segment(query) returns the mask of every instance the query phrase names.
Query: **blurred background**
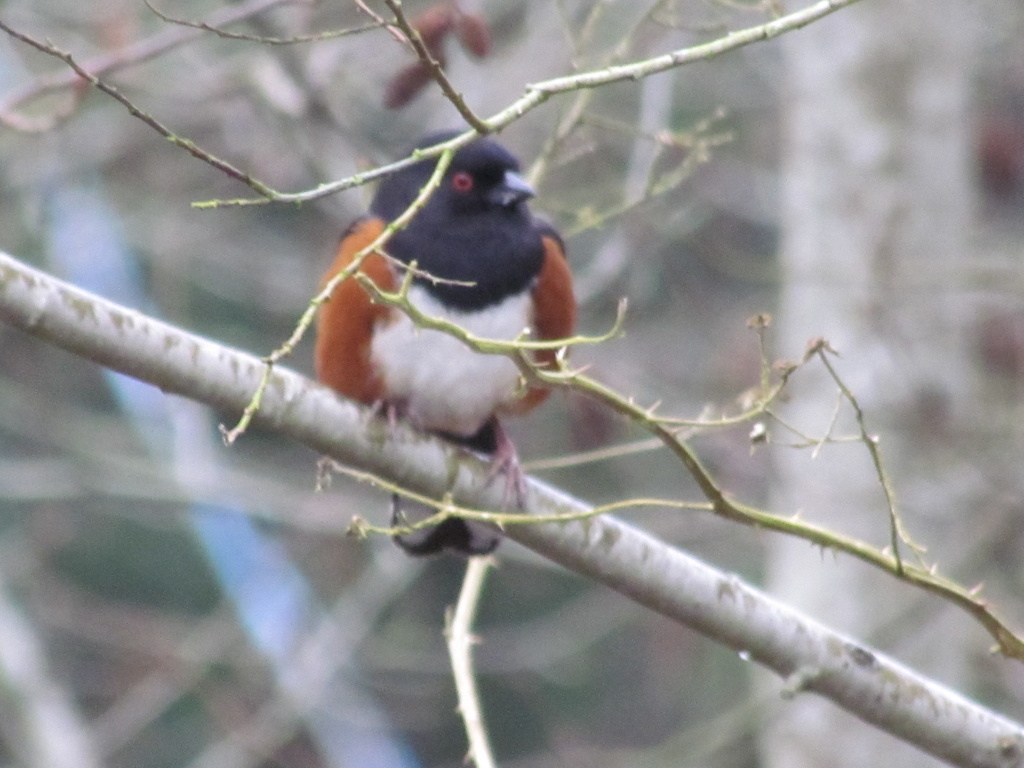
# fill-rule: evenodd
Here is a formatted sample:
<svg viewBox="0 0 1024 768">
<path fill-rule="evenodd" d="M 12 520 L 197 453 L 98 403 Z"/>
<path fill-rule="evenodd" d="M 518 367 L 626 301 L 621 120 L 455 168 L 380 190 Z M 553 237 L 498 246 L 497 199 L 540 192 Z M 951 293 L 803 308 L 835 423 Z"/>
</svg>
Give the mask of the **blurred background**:
<svg viewBox="0 0 1024 768">
<path fill-rule="evenodd" d="M 965 12 L 952 1 L 859 4 L 803 31 L 650 79 L 555 97 L 501 133 L 540 189 L 536 204 L 565 234 L 582 306 L 582 330 L 603 334 L 624 295 L 630 303 L 623 337 L 572 353 L 598 379 L 678 417 L 732 413 L 760 376 L 760 352 L 747 318 L 771 312 L 770 355 L 798 360 L 808 339 L 826 335 L 842 354 L 836 363 L 877 434 L 906 527 L 944 574 L 983 589 L 1013 626 L 1024 627 L 1024 483 L 1020 397 L 1024 384 L 1024 12 L 1014 0 L 984 0 Z M 216 429 L 238 415 L 211 413 L 0 325 L 0 766 L 460 766 L 466 751 L 441 631 L 465 566 L 455 558 L 413 562 L 380 537 L 358 542 L 344 536 L 353 514 L 384 523 L 385 495 L 339 477 L 318 493 L 314 452 L 257 429 L 226 449 Z M 364 210 L 372 191 L 363 188 L 305 204 L 198 210 L 193 201 L 253 196 L 250 190 L 176 148 L 105 95 L 74 85 L 63 63 L 4 37 L 0 43 L 0 249 L 88 289 L 248 352 L 265 355 L 290 334 L 347 224 Z M 817 766 L 937 763 L 807 697 L 781 701 L 778 682 L 729 651 L 507 542 L 483 594 L 477 654 L 484 708 L 499 763 L 508 766 Z M 163 13 L 248 36 L 238 40 L 164 21 L 140 0 L 9 0 L 0 4 L 3 22 L 70 52 L 170 129 L 281 191 L 301 191 L 398 157 L 425 129 L 460 125 L 435 86 L 406 94 L 413 56 L 352 2 L 180 0 L 154 6 Z M 636 523 L 1016 719 L 1024 718 L 1022 666 L 990 655 L 988 635 L 942 603 L 817 549 L 690 512 L 656 510 L 628 515 Z M 773 18 L 775 3 L 463 0 L 472 34 L 441 39 L 450 78 L 483 117 L 509 104 L 530 82 L 649 57 Z M 885 501 L 863 443 L 820 441 L 857 434 L 850 413 L 819 365 L 800 372 L 763 445 L 751 446 L 750 424 L 695 433 L 692 443 L 726 490 L 743 501 L 818 521 L 882 547 L 889 543 Z M 679 466 L 658 450 L 552 469 L 546 460 L 643 440 L 643 434 L 584 399 L 558 394 L 541 410 L 509 426 L 523 456 L 544 477 L 594 504 L 632 497 L 698 498 Z M 409 1 L 410 17 L 450 11 L 448 3 Z M 287 364 L 311 373 L 309 338 Z M 292 38 L 349 28 L 357 33 L 300 43 Z"/>
</svg>

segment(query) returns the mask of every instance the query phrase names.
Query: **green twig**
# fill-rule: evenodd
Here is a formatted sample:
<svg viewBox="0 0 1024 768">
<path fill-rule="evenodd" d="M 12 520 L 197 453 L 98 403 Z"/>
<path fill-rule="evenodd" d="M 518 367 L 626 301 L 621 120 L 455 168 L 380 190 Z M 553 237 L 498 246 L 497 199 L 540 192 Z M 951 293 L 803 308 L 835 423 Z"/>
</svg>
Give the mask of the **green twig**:
<svg viewBox="0 0 1024 768">
<path fill-rule="evenodd" d="M 516 525 L 546 523 L 563 523 L 596 517 L 601 515 L 643 508 L 656 508 L 695 511 L 711 511 L 711 506 L 707 502 L 637 497 L 596 506 L 583 511 L 536 515 L 529 515 L 518 512 L 500 512 L 466 507 L 458 504 L 447 494 L 438 499 L 416 492 L 373 473 L 346 466 L 333 461 L 321 461 L 319 469 L 320 479 L 318 483 L 323 484 L 323 473 L 328 466 L 332 470 L 358 481 L 368 483 L 386 492 L 398 495 L 408 500 L 436 510 L 433 514 L 414 522 L 409 521 L 397 526 L 374 526 L 358 516 L 351 521 L 349 533 L 361 537 L 372 533 L 390 536 L 405 534 L 439 524 L 452 517 L 490 523 L 502 527 Z M 480 472 L 486 474 L 486 468 Z"/>
</svg>

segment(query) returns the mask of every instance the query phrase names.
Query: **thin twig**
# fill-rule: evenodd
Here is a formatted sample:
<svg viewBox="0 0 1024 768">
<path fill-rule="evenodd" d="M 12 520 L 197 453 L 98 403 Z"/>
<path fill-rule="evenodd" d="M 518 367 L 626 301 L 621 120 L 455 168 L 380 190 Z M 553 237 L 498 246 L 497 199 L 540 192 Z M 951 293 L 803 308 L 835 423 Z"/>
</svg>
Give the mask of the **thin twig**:
<svg viewBox="0 0 1024 768">
<path fill-rule="evenodd" d="M 869 453 L 876 475 L 885 497 L 890 525 L 890 545 L 895 563 L 896 575 L 902 577 L 904 573 L 904 565 L 899 552 L 899 545 L 901 541 L 907 544 L 915 553 L 920 561 L 924 548 L 912 541 L 903 526 L 896 505 L 893 487 L 882 460 L 878 437 L 870 434 L 867 430 L 863 411 L 857 399 L 836 371 L 828 357 L 829 353 L 835 353 L 827 343 L 819 343 L 813 352 L 821 361 L 844 397 L 853 409 L 860 436 Z"/>
<path fill-rule="evenodd" d="M 602 211 L 586 211 L 577 215 L 577 222 L 563 234 L 567 238 L 571 238 L 587 230 L 602 227 L 614 219 L 620 217 L 649 202 L 676 189 L 694 175 L 699 166 L 709 161 L 711 148 L 727 143 L 732 139 L 731 134 L 724 133 L 700 138 L 691 151 L 673 168 L 658 176 L 648 180 L 647 188 L 631 199 L 626 199 Z"/>
<path fill-rule="evenodd" d="M 150 60 L 176 47 L 199 37 L 202 33 L 198 30 L 183 28 L 172 28 L 142 39 L 119 50 L 92 56 L 80 61 L 82 68 L 98 76 Z M 55 91 L 73 87 L 81 81 L 74 70 L 62 69 L 56 72 L 39 77 L 21 88 L 7 94 L 0 102 L 0 118 L 7 122 L 15 110 L 34 99 Z M 206 21 L 212 28 L 230 25 L 257 15 L 273 7 L 295 1 L 291 0 L 250 0 L 236 6 L 229 5 L 210 15 Z"/>
<path fill-rule="evenodd" d="M 474 557 L 469 559 L 459 597 L 454 611 L 448 618 L 445 634 L 458 698 L 458 710 L 464 723 L 468 739 L 467 761 L 472 763 L 478 768 L 495 768 L 495 762 L 484 722 L 476 682 L 471 648 L 479 641 L 472 633 L 472 628 L 487 572 L 491 564 L 491 559 L 486 557 Z"/>
<path fill-rule="evenodd" d="M 573 511 L 538 515 L 528 515 L 521 512 L 498 512 L 459 505 L 448 493 L 438 499 L 419 493 L 372 472 L 355 468 L 327 459 L 322 459 L 318 464 L 318 488 L 323 488 L 329 480 L 329 472 L 338 472 L 358 482 L 367 483 L 381 490 L 435 510 L 433 514 L 416 521 L 406 521 L 399 525 L 387 526 L 376 526 L 355 515 L 350 522 L 347 533 L 360 538 L 373 534 L 392 536 L 404 534 L 435 526 L 453 517 L 495 524 L 503 527 L 544 523 L 564 523 L 640 509 L 667 509 L 685 511 L 712 511 L 710 504 L 700 501 L 683 501 L 672 499 L 635 497 Z"/>
<path fill-rule="evenodd" d="M 345 37 L 381 28 L 383 23 L 376 22 L 355 27 L 347 28 L 285 38 L 261 36 L 241 33 L 233 33 L 209 22 L 197 22 L 170 16 L 153 5 L 152 0 L 143 0 L 152 13 L 165 22 L 180 26 L 208 32 L 225 39 L 245 41 L 268 45 L 291 45 L 301 43 L 318 42 Z"/>
<path fill-rule="evenodd" d="M 203 150 L 190 140 L 180 137 L 151 115 L 138 107 L 117 89 L 83 68 L 70 53 L 18 31 L 0 21 L 0 30 L 40 51 L 63 61 L 80 77 L 124 106 L 130 114 L 149 126 L 173 144 L 186 150 L 190 154 L 229 176 L 247 185 L 266 199 L 271 199 L 275 193 L 266 185 L 227 162 Z"/>
<path fill-rule="evenodd" d="M 380 25 L 387 29 L 388 31 L 397 42 L 405 44 L 407 41 L 401 31 L 392 24 L 388 22 L 379 14 L 367 5 L 366 0 L 354 0 L 355 5 L 362 11 Z"/>
<path fill-rule="evenodd" d="M 494 130 L 472 111 L 461 94 L 454 87 L 441 66 L 424 42 L 421 35 L 405 16 L 401 3 L 397 0 L 383 0 L 394 15 L 395 23 L 405 36 L 416 55 L 425 67 L 430 76 L 439 86 L 446 97 L 471 127 L 480 135 L 486 135 Z"/>
<path fill-rule="evenodd" d="M 572 134 L 579 125 L 595 93 L 591 90 L 581 90 L 552 131 L 537 157 L 532 164 L 527 175 L 531 184 L 538 185 L 546 172 L 551 159 L 568 136 Z M 594 5 L 583 24 L 578 35 L 574 37 L 570 28 L 566 30 L 574 50 L 572 58 L 575 65 L 580 51 L 590 42 L 599 21 L 610 4 L 605 0 Z M 620 63 L 627 55 L 634 38 L 643 23 L 662 3 L 655 3 L 622 35 L 619 42 L 602 63 L 605 67 Z"/>
<path fill-rule="evenodd" d="M 523 469 L 529 472 L 534 472 L 582 466 L 631 455 L 665 449 L 662 441 L 654 438 L 643 439 L 593 450 L 561 455 L 546 459 L 537 459 L 522 462 Z"/>
<path fill-rule="evenodd" d="M 442 331 L 459 339 L 477 351 L 486 354 L 500 354 L 517 357 L 526 351 L 549 350 L 558 351 L 575 346 L 602 344 L 621 335 L 627 303 L 624 298 L 619 303 L 615 319 L 607 332 L 597 335 L 576 335 L 560 339 L 532 339 L 525 335 L 512 340 L 482 337 L 468 331 L 457 323 L 427 314 L 409 300 L 407 294 L 412 279 L 407 279 L 396 292 L 383 291 L 364 275 L 355 275 L 378 302 L 401 309 L 420 328 Z"/>
</svg>

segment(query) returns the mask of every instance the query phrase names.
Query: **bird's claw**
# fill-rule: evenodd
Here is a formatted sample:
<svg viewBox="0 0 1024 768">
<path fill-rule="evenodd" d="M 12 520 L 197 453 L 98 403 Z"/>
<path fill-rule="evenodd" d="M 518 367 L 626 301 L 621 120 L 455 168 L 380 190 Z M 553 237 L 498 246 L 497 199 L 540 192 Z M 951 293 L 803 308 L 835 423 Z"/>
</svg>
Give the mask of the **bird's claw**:
<svg viewBox="0 0 1024 768">
<path fill-rule="evenodd" d="M 511 503 L 514 499 L 514 508 L 520 510 L 524 508 L 527 492 L 526 476 L 521 466 L 515 446 L 499 422 L 496 422 L 495 428 L 496 448 L 492 455 L 487 477 L 488 484 L 492 483 L 500 474 L 504 476 L 504 489 L 502 499 L 502 509 L 506 510 L 513 507 Z"/>
</svg>

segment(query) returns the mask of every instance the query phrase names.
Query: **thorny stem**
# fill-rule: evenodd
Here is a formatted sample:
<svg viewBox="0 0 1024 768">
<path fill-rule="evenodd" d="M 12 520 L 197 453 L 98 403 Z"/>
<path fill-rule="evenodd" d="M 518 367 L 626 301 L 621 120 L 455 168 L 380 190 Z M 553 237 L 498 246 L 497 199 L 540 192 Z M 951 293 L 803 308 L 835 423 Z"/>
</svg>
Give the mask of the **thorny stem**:
<svg viewBox="0 0 1024 768">
<path fill-rule="evenodd" d="M 852 407 L 862 442 L 868 450 L 877 478 L 885 496 L 890 524 L 890 543 L 895 564 L 896 576 L 904 577 L 904 564 L 898 551 L 901 540 L 909 545 L 920 558 L 923 548 L 913 542 L 905 532 L 896 507 L 894 490 L 890 479 L 883 463 L 878 438 L 868 432 L 863 411 L 857 399 L 836 371 L 827 355 L 835 353 L 827 343 L 819 343 L 814 346 L 812 351 L 820 360 L 839 389 L 843 397 Z"/>
<path fill-rule="evenodd" d="M 672 421 L 656 416 L 653 409 L 642 409 L 632 401 L 580 372 L 567 370 L 563 362 L 558 371 L 539 368 L 520 348 L 503 352 L 516 363 L 524 377 L 532 383 L 568 388 L 592 398 L 624 416 L 653 435 L 679 460 L 709 503 L 700 507 L 732 521 L 797 537 L 822 547 L 845 553 L 955 604 L 975 617 L 999 643 L 1000 648 L 1007 656 L 1024 659 L 1024 641 L 1010 630 L 988 607 L 984 601 L 955 582 L 938 575 L 935 568 L 929 569 L 907 565 L 893 553 L 886 553 L 861 541 L 795 518 L 776 515 L 733 500 L 722 490 L 691 449 L 678 435 L 678 429 Z M 453 514 L 508 524 L 509 520 L 498 513 L 463 510 L 446 498 L 440 517 L 430 518 L 435 523 Z M 788 366 L 781 373 L 781 380 L 749 411 L 752 415 L 764 412 L 801 364 Z M 461 329 L 438 322 L 433 327 L 450 333 L 481 352 L 494 351 L 486 348 L 491 342 L 477 344 L 475 338 Z M 515 521 L 536 522 L 536 517 L 522 516 Z M 634 500 L 627 500 L 621 504 L 628 508 Z M 611 510 L 607 507 L 601 507 L 603 513 Z M 413 307 L 414 320 L 418 314 Z"/>
<path fill-rule="evenodd" d="M 712 512 L 710 503 L 659 498 L 631 498 L 592 507 L 586 511 L 543 515 L 527 515 L 517 512 L 498 512 L 480 509 L 473 509 L 456 504 L 449 494 L 437 499 L 418 493 L 371 472 L 357 469 L 328 460 L 322 461 L 318 469 L 323 483 L 324 473 L 328 470 L 343 474 L 357 481 L 368 483 L 387 492 L 437 510 L 435 513 L 421 520 L 388 527 L 371 525 L 359 516 L 354 517 L 349 527 L 349 534 L 362 537 L 371 533 L 392 536 L 434 526 L 453 516 L 504 526 L 555 522 L 560 523 L 586 519 L 606 514 L 641 508 L 656 508 Z"/>
</svg>

